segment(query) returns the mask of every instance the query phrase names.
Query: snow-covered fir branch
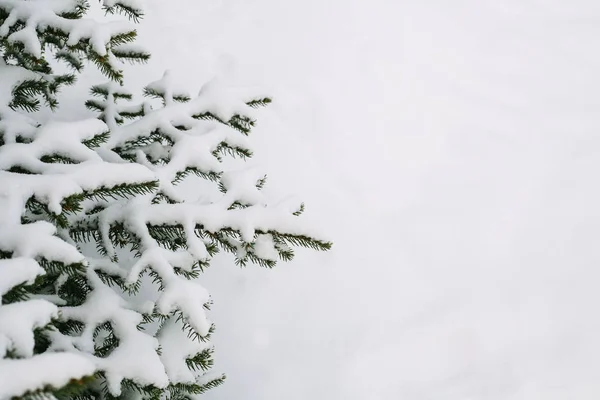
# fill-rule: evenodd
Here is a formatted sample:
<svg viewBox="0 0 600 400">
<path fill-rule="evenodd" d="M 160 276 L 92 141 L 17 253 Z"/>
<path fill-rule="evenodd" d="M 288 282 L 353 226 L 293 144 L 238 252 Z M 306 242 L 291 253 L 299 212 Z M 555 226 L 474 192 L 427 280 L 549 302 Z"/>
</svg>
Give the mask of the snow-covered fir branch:
<svg viewBox="0 0 600 400">
<path fill-rule="evenodd" d="M 300 216 L 305 206 L 273 202 L 262 193 L 267 177 L 255 169 L 228 170 L 224 166 L 225 157 L 249 158 L 253 155 L 249 135 L 258 115 L 257 109 L 270 103 L 269 97 L 255 90 L 230 86 L 219 80 L 209 81 L 195 97 L 175 88 L 169 73 L 146 86 L 144 95 L 161 100 L 162 105 L 154 108 L 150 102 L 131 104 L 134 95 L 123 86 L 122 60 L 146 61 L 150 55 L 133 44 L 136 34 L 129 22 L 100 22 L 86 18 L 86 1 L 0 0 L 0 75 L 0 233 L 0 398 L 125 398 L 158 399 L 193 398 L 222 383 L 225 375 L 213 371 L 211 335 L 215 329 L 207 314 L 212 299 L 201 283 L 201 271 L 210 266 L 213 256 L 221 250 L 232 254 L 232 261 L 242 266 L 251 262 L 268 268 L 293 258 L 295 246 L 327 251 L 332 243 L 319 238 Z M 27 114 L 44 106 L 57 107 L 56 94 L 62 84 L 74 84 L 76 75 L 86 63 L 94 63 L 110 82 L 96 84 L 90 91 L 94 98 L 80 100 L 99 117 L 71 122 L 39 121 Z M 103 6 L 110 13 L 124 14 L 135 22 L 144 14 L 137 0 L 106 1 Z M 196 179 L 211 200 L 188 200 L 181 182 Z M 54 74 L 48 56 L 67 63 L 75 73 L 64 75 Z"/>
</svg>

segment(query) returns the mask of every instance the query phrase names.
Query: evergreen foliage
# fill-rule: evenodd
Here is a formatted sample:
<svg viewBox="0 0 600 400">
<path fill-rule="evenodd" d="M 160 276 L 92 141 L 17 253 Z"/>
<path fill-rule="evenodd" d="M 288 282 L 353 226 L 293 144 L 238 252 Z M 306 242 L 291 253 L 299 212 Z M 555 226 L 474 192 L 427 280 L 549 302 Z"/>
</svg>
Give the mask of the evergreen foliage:
<svg viewBox="0 0 600 400">
<path fill-rule="evenodd" d="M 240 267 L 252 263 L 269 268 L 293 258 L 296 246 L 328 251 L 332 244 L 314 236 L 299 217 L 305 205 L 271 204 L 262 193 L 267 178 L 257 170 L 223 168 L 226 157 L 245 159 L 253 155 L 248 138 L 256 119 L 256 110 L 272 101 L 246 89 L 231 87 L 216 79 L 206 84 L 196 97 L 175 88 L 168 73 L 142 90 L 149 101 L 133 105 L 134 95 L 124 88 L 122 62 L 146 62 L 150 55 L 134 43 L 137 34 L 130 23 L 102 23 L 83 18 L 90 5 L 82 0 L 0 0 L 0 73 L 4 77 L 0 87 L 0 389 L 0 397 L 30 399 L 192 399 L 221 384 L 225 375 L 214 373 L 210 337 L 215 328 L 206 316 L 211 301 L 207 291 L 199 284 L 201 273 L 219 251 L 229 252 Z M 92 87 L 86 104 L 99 118 L 72 122 L 36 121 L 29 113 L 44 105 L 56 109 L 58 89 L 74 83 L 76 76 L 88 63 L 96 66 L 109 81 Z M 105 12 L 123 15 L 137 23 L 144 15 L 136 0 L 104 0 Z M 190 200 L 182 184 L 194 180 L 202 192 L 202 200 Z M 54 74 L 50 57 L 71 67 L 72 73 Z"/>
</svg>

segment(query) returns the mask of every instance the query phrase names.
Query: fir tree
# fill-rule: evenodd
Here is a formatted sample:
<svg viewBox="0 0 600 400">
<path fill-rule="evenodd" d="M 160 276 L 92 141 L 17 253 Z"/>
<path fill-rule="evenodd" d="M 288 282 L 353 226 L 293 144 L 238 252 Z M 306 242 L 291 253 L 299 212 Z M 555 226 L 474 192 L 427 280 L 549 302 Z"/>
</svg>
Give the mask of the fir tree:
<svg viewBox="0 0 600 400">
<path fill-rule="evenodd" d="M 0 383 L 0 396 L 39 396 L 86 399 L 107 398 L 190 399 L 221 383 L 225 376 L 212 372 L 212 348 L 209 341 L 214 328 L 206 315 L 211 299 L 200 283 L 201 273 L 219 250 L 230 252 L 239 266 L 252 263 L 271 268 L 280 260 L 291 260 L 296 246 L 327 250 L 332 244 L 314 237 L 299 217 L 304 205 L 272 204 L 262 194 L 266 176 L 252 169 L 226 170 L 223 166 L 224 157 L 252 157 L 248 136 L 256 120 L 256 108 L 269 104 L 269 98 L 213 79 L 195 97 L 175 89 L 168 74 L 144 88 L 146 97 L 160 99 L 160 106 L 130 105 L 134 95 L 123 88 L 123 72 L 118 60 L 145 62 L 150 55 L 134 45 L 135 31 L 130 25 L 84 21 L 87 2 L 66 0 L 54 2 L 14 0 L 0 0 L 0 48 L 4 61 L 0 73 L 5 77 L 0 108 L 3 141 L 0 147 L 0 199 L 3 204 L 0 225 L 0 292 L 0 379 L 13 379 L 17 385 L 9 391 Z M 67 123 L 47 122 L 40 124 L 23 113 L 38 109 L 43 102 L 52 108 L 57 106 L 56 93 L 61 85 L 75 82 L 74 74 L 54 74 L 47 56 L 65 62 L 77 74 L 86 63 L 94 63 L 110 81 L 93 87 L 86 107 L 99 112 L 98 119 Z M 144 15 L 134 1 L 105 1 L 106 12 L 124 14 L 136 23 Z M 190 200 L 179 183 L 195 178 L 202 191 L 202 200 Z M 26 311 L 15 320 L 26 342 L 19 342 L 9 322 L 16 306 Z M 25 380 L 8 371 L 17 363 L 32 371 Z M 64 359 L 58 371 L 45 371 L 51 357 Z"/>
<path fill-rule="evenodd" d="M 153 176 L 137 166 L 123 166 L 129 170 L 117 172 L 113 166 L 103 162 L 87 145 L 106 135 L 106 126 L 93 120 L 70 124 L 47 123 L 43 125 L 25 113 L 38 110 L 43 104 L 54 109 L 57 105 L 56 95 L 61 86 L 75 83 L 76 72 L 81 71 L 85 62 L 90 61 L 97 65 L 112 79 L 122 79 L 122 72 L 117 68 L 119 59 L 145 61 L 149 56 L 130 44 L 135 38 L 135 30 L 129 26 L 82 20 L 88 4 L 78 1 L 38 1 L 0 0 L 0 133 L 0 259 L 0 297 L 0 398 L 23 396 L 27 398 L 67 398 L 90 381 L 97 368 L 94 362 L 77 354 L 51 351 L 53 322 L 59 323 L 59 306 L 66 303 L 62 295 L 63 281 L 85 274 L 88 263 L 79 251 L 60 236 L 67 223 L 67 216 L 78 211 L 82 201 L 102 189 L 130 183 L 119 179 L 120 173 L 138 175 L 136 180 L 153 185 Z M 51 65 L 52 59 L 65 62 L 75 73 L 56 74 Z M 116 3 L 106 11 L 116 11 L 122 8 Z M 131 16 L 139 15 L 138 9 L 130 8 Z M 90 179 L 85 172 L 94 170 L 95 176 Z M 81 163 L 77 167 L 69 162 Z M 74 155 L 73 160 L 64 155 Z"/>
</svg>

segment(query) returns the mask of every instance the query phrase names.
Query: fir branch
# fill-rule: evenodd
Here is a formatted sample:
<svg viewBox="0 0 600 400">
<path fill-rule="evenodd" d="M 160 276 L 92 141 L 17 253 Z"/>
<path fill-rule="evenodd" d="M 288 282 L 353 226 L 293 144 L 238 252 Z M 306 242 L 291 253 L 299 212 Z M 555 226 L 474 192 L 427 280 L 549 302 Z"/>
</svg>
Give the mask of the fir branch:
<svg viewBox="0 0 600 400">
<path fill-rule="evenodd" d="M 122 47 L 116 47 L 112 49 L 112 54 L 118 59 L 122 61 L 126 61 L 132 64 L 136 63 L 141 64 L 148 62 L 151 56 L 150 53 L 145 52 L 141 50 Z"/>
<path fill-rule="evenodd" d="M 186 236 L 182 225 L 154 225 L 148 224 L 146 225 L 149 235 L 161 246 L 173 251 L 187 248 Z"/>
<path fill-rule="evenodd" d="M 85 328 L 85 324 L 79 321 L 73 320 L 67 320 L 59 319 L 58 321 L 54 321 L 53 325 L 54 325 L 61 334 L 68 335 L 72 335 L 76 336 L 81 334 Z"/>
<path fill-rule="evenodd" d="M 186 333 L 189 339 L 195 341 L 206 343 L 210 341 L 211 336 L 214 332 L 215 328 L 213 323 L 211 325 L 208 332 L 205 336 L 200 335 L 187 321 L 187 319 L 181 311 L 178 310 L 173 313 L 176 317 L 176 321 L 182 323 L 182 328 Z"/>
<path fill-rule="evenodd" d="M 19 174 L 25 174 L 29 175 L 34 174 L 33 172 L 18 165 L 12 165 L 11 168 L 7 170 L 9 172 Z"/>
<path fill-rule="evenodd" d="M 157 90 L 149 87 L 145 87 L 143 90 L 143 95 L 146 97 L 154 98 L 162 100 L 164 106 L 166 100 L 165 99 L 165 95 L 164 93 Z"/>
<path fill-rule="evenodd" d="M 284 240 L 276 236 L 272 236 L 275 248 L 278 253 L 280 259 L 285 262 L 290 261 L 294 258 L 294 251 L 291 247 L 286 244 Z"/>
<path fill-rule="evenodd" d="M 61 274 L 69 276 L 72 276 L 84 273 L 86 266 L 83 262 L 81 263 L 66 264 L 60 261 L 48 260 L 45 258 L 41 258 L 37 260 L 41 267 L 45 270 L 47 274 L 52 275 L 57 275 Z"/>
<path fill-rule="evenodd" d="M 33 197 L 26 202 L 26 209 L 34 215 L 44 216 L 52 223 L 58 227 L 63 228 L 67 228 L 69 223 L 67 218 L 67 214 L 81 211 L 81 198 L 77 194 L 64 199 L 61 203 L 63 213 L 59 214 L 55 214 L 49 211 L 46 204 Z"/>
<path fill-rule="evenodd" d="M 110 286 L 115 286 L 124 291 L 128 291 L 129 287 L 121 276 L 113 274 L 110 274 L 104 271 L 99 270 L 95 270 L 95 272 L 105 285 Z"/>
<path fill-rule="evenodd" d="M 195 167 L 188 167 L 182 171 L 178 171 L 175 175 L 174 179 L 172 180 L 172 184 L 178 184 L 182 182 L 185 178 L 192 174 L 202 178 L 206 180 L 214 182 L 218 182 L 221 176 L 221 173 L 212 171 L 205 172 Z"/>
<path fill-rule="evenodd" d="M 15 286 L 7 292 L 1 297 L 1 304 L 9 304 L 24 301 L 30 298 L 30 287 L 27 283 L 23 283 Z"/>
<path fill-rule="evenodd" d="M 196 354 L 192 357 L 190 357 L 185 360 L 187 367 L 191 370 L 195 371 L 200 370 L 205 372 L 212 368 L 214 363 L 212 356 L 213 356 L 213 348 L 207 348 Z"/>
<path fill-rule="evenodd" d="M 85 199 L 107 201 L 110 199 L 116 200 L 120 198 L 129 198 L 154 193 L 160 184 L 157 180 L 133 184 L 120 184 L 109 187 L 100 187 L 91 191 L 85 191 L 82 195 Z"/>
<path fill-rule="evenodd" d="M 273 238 L 277 238 L 288 244 L 292 245 L 292 246 L 308 248 L 319 251 L 325 251 L 330 250 L 332 246 L 331 242 L 321 240 L 316 238 L 312 238 L 308 236 L 304 235 L 300 235 L 287 233 L 280 233 L 275 231 L 271 231 L 265 232 L 257 231 L 258 234 L 265 233 L 271 234 Z"/>
<path fill-rule="evenodd" d="M 67 279 L 60 287 L 58 291 L 59 296 L 72 306 L 78 306 L 83 304 L 88 295 L 92 290 L 87 281 L 87 278 L 82 274 L 72 274 Z"/>
<path fill-rule="evenodd" d="M 131 119 L 141 117 L 145 115 L 144 107 L 143 105 L 139 105 L 139 106 L 132 107 L 124 109 L 119 110 L 119 115 L 124 118 Z"/>
<path fill-rule="evenodd" d="M 232 156 L 234 158 L 240 157 L 243 160 L 250 158 L 254 155 L 252 151 L 243 147 L 229 145 L 227 142 L 221 142 L 217 147 L 213 153 L 215 156 L 220 153 L 220 154 Z"/>
<path fill-rule="evenodd" d="M 66 50 L 62 50 L 55 53 L 54 56 L 57 61 L 62 61 L 68 65 L 72 69 L 77 72 L 81 73 L 84 67 L 83 61 L 76 53 Z"/>
<path fill-rule="evenodd" d="M 127 141 L 122 145 L 113 149 L 117 154 L 121 155 L 125 153 L 156 142 L 161 143 L 165 141 L 171 145 L 173 144 L 171 139 L 166 137 L 159 129 L 157 129 L 147 134 L 141 134 L 134 138 Z"/>
<path fill-rule="evenodd" d="M 134 30 L 130 30 L 132 31 L 121 33 L 120 33 L 111 37 L 109 41 L 109 46 L 112 48 L 122 45 L 134 42 L 137 36 L 137 32 Z"/>
<path fill-rule="evenodd" d="M 123 83 L 123 71 L 114 69 L 109 61 L 108 56 L 102 56 L 90 49 L 89 50 L 86 55 L 88 60 L 95 64 L 102 74 L 111 80 L 119 83 Z"/>
<path fill-rule="evenodd" d="M 46 94 L 47 86 L 47 81 L 40 79 L 29 79 L 23 81 L 12 90 L 12 99 L 8 106 L 13 110 L 19 108 L 25 111 L 31 112 L 38 111 L 40 106 L 40 102 L 37 98 L 37 96 L 42 96 Z"/>
<path fill-rule="evenodd" d="M 47 163 L 54 164 L 52 163 L 69 164 L 75 164 L 78 162 L 76 161 L 71 159 L 66 156 L 58 154 L 51 154 L 47 155 L 44 155 L 40 157 L 40 161 Z"/>
<path fill-rule="evenodd" d="M 209 379 L 202 383 L 190 384 L 186 383 L 182 383 L 170 384 L 167 388 L 169 395 L 171 399 L 190 399 L 189 395 L 198 395 L 202 394 L 211 389 L 213 389 L 223 384 L 226 378 L 225 375 L 219 375 L 215 377 L 210 379 Z"/>
<path fill-rule="evenodd" d="M 48 86 L 48 92 L 53 95 L 57 94 L 59 90 L 60 86 L 67 85 L 67 86 L 72 85 L 76 82 L 76 77 L 72 74 L 63 74 L 61 75 L 56 75 L 49 81 Z M 53 102 L 57 105 L 56 100 L 52 97 L 48 96 L 50 98 L 45 100 L 48 102 L 46 103 Z"/>
<path fill-rule="evenodd" d="M 263 97 L 265 98 L 261 98 L 253 100 L 252 100 L 246 103 L 249 106 L 253 108 L 257 108 L 264 107 L 272 103 L 272 99 L 267 97 Z"/>
<path fill-rule="evenodd" d="M 163 192 L 157 192 L 155 196 L 152 201 L 152 204 L 159 204 L 163 203 L 170 204 L 175 204 L 178 202 L 173 199 L 172 199 Z"/>
<path fill-rule="evenodd" d="M 209 111 L 205 111 L 207 112 L 192 115 L 192 117 L 196 119 L 207 120 L 214 120 L 229 126 L 238 131 L 246 136 L 250 133 L 251 129 L 255 126 L 255 121 L 248 117 L 237 114 L 231 117 L 230 121 L 224 121 L 218 117 L 213 113 Z"/>
<path fill-rule="evenodd" d="M 94 346 L 94 355 L 101 358 L 106 358 L 119 346 L 120 342 L 119 338 L 116 335 L 110 321 L 109 321 L 97 326 L 94 331 L 93 336 L 94 340 L 96 341 L 99 335 L 103 333 L 103 339 L 101 343 Z"/>
<path fill-rule="evenodd" d="M 227 125 L 237 130 L 243 134 L 247 136 L 255 125 L 255 121 L 250 118 L 246 116 L 239 115 L 235 115 L 228 121 Z"/>
<path fill-rule="evenodd" d="M 300 216 L 305 210 L 305 204 L 303 203 L 301 203 L 299 209 L 292 214 L 295 216 Z"/>
<path fill-rule="evenodd" d="M 270 269 L 275 267 L 277 263 L 275 260 L 265 259 L 259 257 L 255 254 L 254 249 L 254 244 L 252 244 L 247 247 L 244 257 L 240 257 L 235 260 L 236 264 L 241 267 L 245 267 L 249 261 L 256 265 L 261 267 Z"/>
<path fill-rule="evenodd" d="M 199 225 L 195 228 L 203 233 L 201 234 L 209 237 L 212 241 L 212 246 L 217 249 L 220 248 L 229 253 L 233 254 L 237 253 L 240 242 L 235 240 L 239 237 L 239 233 L 229 228 L 224 228 L 217 232 L 211 232 L 201 229 L 203 228 Z"/>
<path fill-rule="evenodd" d="M 144 16 L 143 10 L 133 7 L 130 4 L 118 1 L 111 6 L 103 5 L 104 11 L 108 14 L 119 14 L 127 16 L 131 20 L 136 23 L 139 23 L 140 19 Z"/>
<path fill-rule="evenodd" d="M 111 132 L 108 131 L 95 135 L 91 138 L 87 139 L 81 142 L 84 144 L 84 145 L 91 149 L 98 147 L 102 144 L 106 142 L 107 142 L 110 137 L 110 133 Z"/>
<path fill-rule="evenodd" d="M 86 13 L 89 9 L 89 3 L 86 1 L 81 1 L 81 0 L 76 2 L 73 8 L 65 12 L 58 14 L 61 17 L 67 19 L 81 19 Z"/>
<path fill-rule="evenodd" d="M 228 124 L 227 123 L 209 111 L 205 111 L 207 112 L 192 115 L 192 118 L 202 120 L 212 120 L 220 122 L 224 124 Z"/>
<path fill-rule="evenodd" d="M 69 230 L 69 235 L 73 241 L 80 243 L 89 243 L 96 240 L 96 237 L 98 229 L 97 221 L 94 217 L 94 219 L 88 219 L 71 224 Z"/>
<path fill-rule="evenodd" d="M 18 400 L 65 400 L 69 399 L 76 400 L 83 400 L 82 396 L 89 385 L 93 382 L 94 378 L 90 376 L 86 376 L 79 379 L 72 379 L 64 386 L 59 388 L 49 385 L 45 385 L 41 390 L 28 391 L 19 397 Z"/>
<path fill-rule="evenodd" d="M 95 85 L 90 88 L 90 94 L 94 96 L 101 97 L 105 99 L 107 99 L 109 94 L 109 92 L 106 86 L 102 85 Z"/>
<path fill-rule="evenodd" d="M 86 108 L 92 111 L 103 112 L 106 106 L 105 103 L 102 102 L 95 99 L 88 99 L 84 104 Z"/>
<path fill-rule="evenodd" d="M 267 177 L 265 174 L 263 177 L 257 180 L 256 185 L 255 185 L 258 190 L 262 190 L 264 187 L 267 181 Z"/>
<path fill-rule="evenodd" d="M 95 244 L 96 249 L 97 253 L 104 257 L 109 257 L 108 252 L 108 250 L 104 242 L 102 235 L 97 231 L 93 231 L 92 234 L 94 238 Z M 116 254 L 111 258 L 111 261 L 116 262 L 118 261 L 117 258 Z"/>
<path fill-rule="evenodd" d="M 179 267 L 172 267 L 176 275 L 182 276 L 189 280 L 197 279 L 200 275 L 210 264 L 208 261 L 201 261 L 199 260 L 191 266 L 191 270 L 187 270 Z"/>
<path fill-rule="evenodd" d="M 129 247 L 129 250 L 134 253 L 134 255 L 138 257 L 141 256 L 141 240 L 135 233 L 125 227 L 124 223 L 118 222 L 110 225 L 109 234 L 109 238 L 111 242 L 114 247 L 124 248 Z"/>
<path fill-rule="evenodd" d="M 173 100 L 176 102 L 184 103 L 189 101 L 191 100 L 189 96 L 180 94 L 176 94 L 174 95 L 173 96 Z"/>
</svg>

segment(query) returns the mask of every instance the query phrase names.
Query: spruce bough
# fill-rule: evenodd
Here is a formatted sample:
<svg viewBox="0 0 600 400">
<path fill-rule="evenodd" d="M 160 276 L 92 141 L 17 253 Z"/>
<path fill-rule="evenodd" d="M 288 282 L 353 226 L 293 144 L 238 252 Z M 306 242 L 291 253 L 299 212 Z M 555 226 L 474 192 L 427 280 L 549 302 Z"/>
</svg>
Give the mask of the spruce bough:
<svg viewBox="0 0 600 400">
<path fill-rule="evenodd" d="M 267 178 L 257 169 L 224 169 L 225 158 L 245 159 L 253 155 L 248 137 L 256 119 L 256 109 L 268 105 L 270 98 L 214 80 L 204 85 L 196 97 L 175 88 L 168 73 L 143 89 L 149 100 L 141 104 L 133 104 L 134 94 L 125 89 L 122 62 L 148 62 L 150 54 L 135 44 L 136 32 L 133 26 L 144 14 L 135 0 L 104 0 L 104 11 L 129 17 L 129 23 L 102 22 L 85 19 L 89 3 L 75 0 L 44 1 L 0 0 L 0 134 L 0 398 L 49 399 L 191 399 L 222 383 L 225 376 L 212 371 L 212 347 L 209 339 L 215 328 L 207 317 L 211 297 L 200 284 L 201 274 L 218 251 L 230 252 L 238 266 L 252 263 L 269 268 L 293 258 L 296 246 L 327 251 L 332 243 L 316 238 L 300 217 L 304 205 L 271 204 L 261 192 Z M 59 106 L 56 95 L 62 86 L 74 84 L 78 75 L 87 64 L 94 64 L 108 80 L 92 87 L 85 105 L 99 117 L 71 122 L 37 121 L 30 112 Z M 180 183 L 193 180 L 202 193 L 193 200 Z M 70 73 L 56 73 L 52 67 L 59 61 L 71 69 Z"/>
</svg>

